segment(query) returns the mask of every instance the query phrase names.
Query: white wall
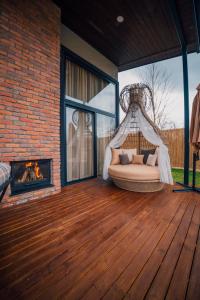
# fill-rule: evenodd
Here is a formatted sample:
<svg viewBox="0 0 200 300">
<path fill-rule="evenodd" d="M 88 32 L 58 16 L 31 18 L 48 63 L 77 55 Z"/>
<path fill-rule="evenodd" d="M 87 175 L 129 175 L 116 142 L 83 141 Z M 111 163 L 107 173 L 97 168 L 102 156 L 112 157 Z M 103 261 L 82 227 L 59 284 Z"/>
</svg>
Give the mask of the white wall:
<svg viewBox="0 0 200 300">
<path fill-rule="evenodd" d="M 118 78 L 118 69 L 116 65 L 115 65 L 109 60 L 89 44 L 68 28 L 62 24 L 61 27 L 61 44 L 87 61 L 103 71 L 112 77 L 116 79 Z"/>
</svg>

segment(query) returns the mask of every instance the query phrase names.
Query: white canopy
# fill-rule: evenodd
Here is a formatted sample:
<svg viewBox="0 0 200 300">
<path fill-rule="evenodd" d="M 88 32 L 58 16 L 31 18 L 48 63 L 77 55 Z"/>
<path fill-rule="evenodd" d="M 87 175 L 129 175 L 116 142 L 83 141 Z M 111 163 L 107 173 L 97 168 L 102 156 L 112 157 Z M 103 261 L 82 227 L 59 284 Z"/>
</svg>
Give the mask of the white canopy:
<svg viewBox="0 0 200 300">
<path fill-rule="evenodd" d="M 118 128 L 116 134 L 106 147 L 104 160 L 103 175 L 103 179 L 106 180 L 109 178 L 108 169 L 111 163 L 112 155 L 111 148 L 119 148 L 123 144 L 126 139 L 128 134 L 131 133 L 132 124 L 136 123 L 143 135 L 146 140 L 152 144 L 158 147 L 158 166 L 160 173 L 160 181 L 169 184 L 173 184 L 173 179 L 171 173 L 171 169 L 170 160 L 168 152 L 168 148 L 164 144 L 160 136 L 156 132 L 151 123 L 146 116 L 139 105 L 133 107 L 133 109 L 129 109 L 126 116 L 123 121 Z M 133 112 L 134 109 L 134 114 Z"/>
</svg>

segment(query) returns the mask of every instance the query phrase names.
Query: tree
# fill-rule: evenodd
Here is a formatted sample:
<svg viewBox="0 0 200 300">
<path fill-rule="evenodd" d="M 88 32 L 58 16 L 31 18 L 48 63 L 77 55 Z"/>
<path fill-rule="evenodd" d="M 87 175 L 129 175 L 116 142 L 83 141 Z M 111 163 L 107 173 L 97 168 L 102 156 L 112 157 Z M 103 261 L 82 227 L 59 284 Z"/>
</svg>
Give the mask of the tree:
<svg viewBox="0 0 200 300">
<path fill-rule="evenodd" d="M 174 122 L 170 120 L 170 110 L 172 106 L 170 95 L 173 89 L 173 84 L 171 79 L 171 75 L 165 69 L 161 67 L 156 64 L 152 64 L 145 67 L 143 71 L 139 72 L 140 80 L 146 84 L 151 88 L 152 92 L 152 100 L 148 109 L 148 113 L 150 117 L 157 126 L 161 129 L 172 128 L 176 127 Z"/>
</svg>

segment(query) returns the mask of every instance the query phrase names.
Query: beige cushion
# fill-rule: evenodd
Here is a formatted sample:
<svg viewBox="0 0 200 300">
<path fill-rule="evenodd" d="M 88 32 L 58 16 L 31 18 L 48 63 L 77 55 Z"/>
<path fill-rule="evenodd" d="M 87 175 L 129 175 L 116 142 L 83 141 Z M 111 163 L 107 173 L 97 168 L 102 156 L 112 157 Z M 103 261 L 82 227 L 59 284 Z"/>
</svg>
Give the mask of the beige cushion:
<svg viewBox="0 0 200 300">
<path fill-rule="evenodd" d="M 138 154 L 137 153 L 137 149 L 136 148 L 134 149 L 121 149 L 123 153 L 123 154 L 127 154 L 130 162 L 132 161 L 133 154 L 134 155 Z"/>
<path fill-rule="evenodd" d="M 153 167 L 149 166 L 143 164 L 143 165 L 130 164 L 128 165 L 111 165 L 108 170 L 110 176 L 124 179 L 130 179 L 136 181 L 159 181 L 160 177 L 160 175 L 159 170 L 157 166 Z"/>
<path fill-rule="evenodd" d="M 154 155 L 150 154 L 149 154 L 146 164 L 146 165 L 154 167 L 156 163 L 157 159 L 157 154 L 152 154 Z"/>
<path fill-rule="evenodd" d="M 122 154 L 122 149 L 114 149 L 113 147 L 112 152 L 112 158 L 111 165 L 116 165 L 120 164 L 120 161 L 119 154 Z"/>
<path fill-rule="evenodd" d="M 136 154 L 137 154 L 137 149 L 125 149 L 119 148 L 121 149 L 114 149 L 113 147 L 112 152 L 112 158 L 111 165 L 115 165 L 120 164 L 120 160 L 119 155 L 122 154 L 127 154 L 130 162 L 132 161 L 132 156 Z"/>
<path fill-rule="evenodd" d="M 132 164 L 138 164 L 142 165 L 143 163 L 144 155 L 133 155 Z"/>
</svg>

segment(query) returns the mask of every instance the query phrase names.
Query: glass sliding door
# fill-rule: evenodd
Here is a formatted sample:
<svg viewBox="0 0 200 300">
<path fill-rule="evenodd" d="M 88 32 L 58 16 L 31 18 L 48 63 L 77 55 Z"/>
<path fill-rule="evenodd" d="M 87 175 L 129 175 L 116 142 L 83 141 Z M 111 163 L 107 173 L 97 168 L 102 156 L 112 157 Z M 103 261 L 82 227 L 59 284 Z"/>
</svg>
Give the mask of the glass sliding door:
<svg viewBox="0 0 200 300">
<path fill-rule="evenodd" d="M 62 51 L 61 62 L 62 66 L 61 103 L 61 141 L 66 142 L 61 144 L 61 164 L 62 168 L 61 173 L 62 185 L 97 176 L 102 175 L 104 159 L 105 149 L 115 129 L 118 119 L 118 82 L 111 77 L 66 49 L 62 46 Z"/>
<path fill-rule="evenodd" d="M 80 110 L 75 108 L 66 107 L 66 142 L 67 140 L 66 149 L 66 162 L 67 162 L 66 166 L 67 182 L 70 182 L 94 176 L 94 129 L 93 114 L 89 112 Z"/>
</svg>

